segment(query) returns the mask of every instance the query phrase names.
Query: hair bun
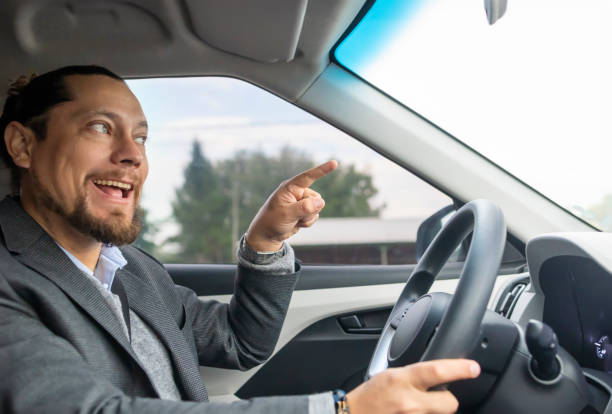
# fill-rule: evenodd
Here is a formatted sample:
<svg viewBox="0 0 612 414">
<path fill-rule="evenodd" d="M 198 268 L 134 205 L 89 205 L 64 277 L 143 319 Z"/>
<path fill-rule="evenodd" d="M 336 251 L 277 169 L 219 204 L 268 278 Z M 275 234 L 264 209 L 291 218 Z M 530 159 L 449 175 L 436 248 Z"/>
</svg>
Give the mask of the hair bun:
<svg viewBox="0 0 612 414">
<path fill-rule="evenodd" d="M 7 94 L 9 96 L 15 96 L 19 95 L 24 88 L 38 75 L 33 72 L 30 76 L 24 75 L 19 76 L 18 78 L 10 83 Z"/>
</svg>

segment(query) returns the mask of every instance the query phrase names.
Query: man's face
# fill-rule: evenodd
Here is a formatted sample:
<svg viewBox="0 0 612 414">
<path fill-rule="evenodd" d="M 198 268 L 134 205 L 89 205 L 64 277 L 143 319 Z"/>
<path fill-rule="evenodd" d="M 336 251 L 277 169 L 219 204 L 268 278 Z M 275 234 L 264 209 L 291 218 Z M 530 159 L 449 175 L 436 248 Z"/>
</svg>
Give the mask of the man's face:
<svg viewBox="0 0 612 414">
<path fill-rule="evenodd" d="M 132 242 L 137 236 L 140 228 L 136 211 L 143 184 L 148 172 L 148 167 L 145 150 L 147 131 L 146 121 L 139 102 L 123 82 L 106 76 L 96 75 L 66 77 L 65 82 L 74 99 L 53 107 L 48 113 L 46 135 L 43 140 L 35 141 L 30 166 L 22 181 L 22 193 L 28 190 L 37 210 L 51 212 L 80 232 L 103 242 L 119 245 Z"/>
</svg>

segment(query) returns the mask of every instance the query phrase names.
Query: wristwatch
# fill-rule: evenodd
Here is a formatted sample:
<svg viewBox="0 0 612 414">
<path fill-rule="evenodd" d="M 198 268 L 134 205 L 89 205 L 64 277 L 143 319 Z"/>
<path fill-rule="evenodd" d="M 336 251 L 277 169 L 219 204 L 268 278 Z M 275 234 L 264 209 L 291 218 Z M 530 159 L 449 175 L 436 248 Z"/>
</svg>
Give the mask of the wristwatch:
<svg viewBox="0 0 612 414">
<path fill-rule="evenodd" d="M 341 390 L 342 389 L 338 389 L 333 391 L 332 396 L 333 394 L 334 403 L 336 411 L 336 414 L 351 414 L 349 409 L 345 391 Z"/>
</svg>

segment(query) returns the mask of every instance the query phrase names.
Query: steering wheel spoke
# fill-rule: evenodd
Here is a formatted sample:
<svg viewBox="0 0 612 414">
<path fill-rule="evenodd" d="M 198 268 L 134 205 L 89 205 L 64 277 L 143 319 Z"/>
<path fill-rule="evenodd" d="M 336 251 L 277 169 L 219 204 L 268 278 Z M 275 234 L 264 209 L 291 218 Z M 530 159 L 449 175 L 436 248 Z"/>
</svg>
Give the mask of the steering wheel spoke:
<svg viewBox="0 0 612 414">
<path fill-rule="evenodd" d="M 366 380 L 390 366 L 400 366 L 423 360 L 446 358 L 466 357 L 474 346 L 474 338 L 479 336 L 481 323 L 497 276 L 505 245 L 506 229 L 501 210 L 488 200 L 475 200 L 465 205 L 452 216 L 434 239 L 411 274 L 382 332 L 366 373 Z M 427 293 L 439 272 L 455 249 L 472 232 L 472 240 L 455 294 Z"/>
</svg>

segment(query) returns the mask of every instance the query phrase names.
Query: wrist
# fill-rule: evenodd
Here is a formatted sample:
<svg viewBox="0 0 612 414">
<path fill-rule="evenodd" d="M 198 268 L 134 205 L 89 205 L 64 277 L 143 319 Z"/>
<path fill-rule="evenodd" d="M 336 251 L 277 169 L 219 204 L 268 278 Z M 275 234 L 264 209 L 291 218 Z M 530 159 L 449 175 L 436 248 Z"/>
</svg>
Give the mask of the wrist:
<svg viewBox="0 0 612 414">
<path fill-rule="evenodd" d="M 276 252 L 282 249 L 283 245 L 283 241 L 279 241 L 271 240 L 250 235 L 250 232 L 247 232 L 245 239 L 246 242 L 250 248 L 259 253 L 271 253 Z"/>
</svg>

